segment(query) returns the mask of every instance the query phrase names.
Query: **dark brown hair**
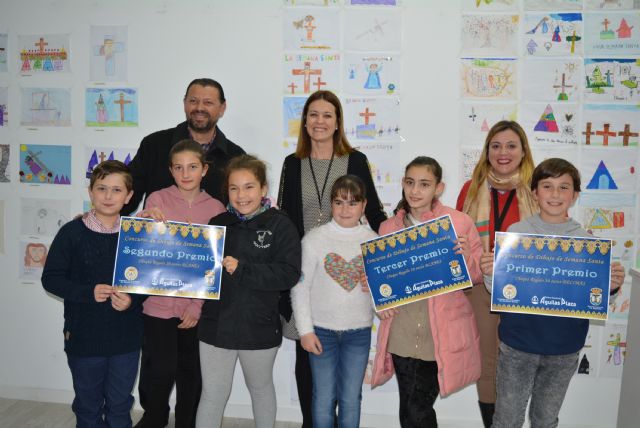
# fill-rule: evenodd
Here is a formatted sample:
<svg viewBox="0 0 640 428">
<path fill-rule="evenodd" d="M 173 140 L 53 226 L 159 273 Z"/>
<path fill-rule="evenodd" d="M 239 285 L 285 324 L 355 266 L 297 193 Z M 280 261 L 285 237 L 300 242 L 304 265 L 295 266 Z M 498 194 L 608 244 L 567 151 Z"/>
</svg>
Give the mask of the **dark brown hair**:
<svg viewBox="0 0 640 428">
<path fill-rule="evenodd" d="M 255 176 L 262 188 L 267 185 L 267 168 L 265 162 L 264 162 L 255 156 L 247 154 L 241 155 L 231 159 L 228 164 L 225 171 L 225 177 L 223 187 L 223 193 L 228 200 L 228 183 L 230 174 L 235 171 L 240 170 L 248 170 Z"/>
<path fill-rule="evenodd" d="M 331 198 L 332 202 L 336 198 L 340 197 L 346 200 L 349 199 L 359 202 L 366 201 L 366 188 L 362 179 L 356 175 L 348 174 L 338 178 L 334 183 L 331 189 Z"/>
<path fill-rule="evenodd" d="M 186 90 L 184 97 L 185 101 L 190 88 L 194 85 L 197 85 L 205 87 L 209 86 L 214 87 L 218 90 L 219 94 L 219 100 L 221 104 L 224 104 L 226 101 L 223 89 L 220 83 L 212 79 L 208 78 L 197 78 L 190 82 Z"/>
<path fill-rule="evenodd" d="M 536 190 L 539 182 L 547 178 L 557 178 L 567 173 L 571 177 L 573 184 L 573 189 L 576 193 L 581 191 L 581 179 L 580 174 L 576 167 L 570 162 L 560 158 L 549 158 L 542 162 L 534 169 L 531 182 L 531 191 Z"/>
<path fill-rule="evenodd" d="M 169 167 L 171 168 L 173 164 L 173 158 L 175 154 L 187 151 L 194 153 L 197 157 L 203 166 L 207 164 L 206 157 L 201 145 L 197 142 L 193 140 L 189 139 L 183 139 L 174 145 L 171 149 L 169 155 Z"/>
<path fill-rule="evenodd" d="M 91 175 L 89 188 L 93 189 L 96 181 L 104 178 L 112 174 L 118 174 L 122 175 L 127 192 L 133 191 L 133 179 L 130 170 L 123 162 L 116 160 L 107 160 L 98 164 L 94 169 Z"/>
<path fill-rule="evenodd" d="M 440 183 L 442 179 L 443 173 L 441 165 L 433 158 L 425 156 L 418 156 L 411 161 L 405 168 L 405 176 L 410 168 L 415 167 L 422 167 L 426 168 L 435 176 L 436 180 L 436 185 Z M 410 208 L 408 203 L 405 198 L 404 189 L 402 191 L 402 198 L 399 202 L 395 210 L 396 213 L 400 209 L 402 209 L 409 213 Z"/>
</svg>

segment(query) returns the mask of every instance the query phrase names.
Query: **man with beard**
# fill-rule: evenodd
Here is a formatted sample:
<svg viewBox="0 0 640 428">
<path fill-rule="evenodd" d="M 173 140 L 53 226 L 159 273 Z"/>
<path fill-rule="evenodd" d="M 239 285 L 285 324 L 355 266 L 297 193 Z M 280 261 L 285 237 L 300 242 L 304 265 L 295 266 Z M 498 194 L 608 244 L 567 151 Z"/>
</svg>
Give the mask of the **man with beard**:
<svg viewBox="0 0 640 428">
<path fill-rule="evenodd" d="M 135 211 L 143 197 L 174 184 L 174 180 L 169 171 L 169 152 L 176 143 L 185 139 L 192 139 L 201 144 L 210 166 L 200 186 L 214 198 L 226 203 L 222 193 L 224 170 L 229 160 L 234 157 L 245 153 L 243 149 L 226 138 L 217 126 L 218 120 L 223 116 L 226 109 L 226 102 L 222 86 L 215 80 L 207 78 L 194 79 L 189 85 L 183 101 L 186 120 L 175 127 L 150 134 L 143 139 L 135 156 L 129 165 L 134 181 L 133 189 L 134 193 L 129 203 L 125 205 L 121 212 L 125 216 Z"/>
</svg>

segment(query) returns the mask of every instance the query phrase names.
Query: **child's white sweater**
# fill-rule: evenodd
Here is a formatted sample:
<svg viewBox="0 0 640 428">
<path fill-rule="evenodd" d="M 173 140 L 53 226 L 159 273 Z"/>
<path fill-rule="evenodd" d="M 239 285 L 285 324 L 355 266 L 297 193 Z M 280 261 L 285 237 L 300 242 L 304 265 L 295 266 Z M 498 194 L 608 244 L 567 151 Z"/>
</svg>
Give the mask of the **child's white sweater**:
<svg viewBox="0 0 640 428">
<path fill-rule="evenodd" d="M 302 241 L 302 276 L 299 283 L 291 290 L 292 305 L 298 332 L 301 336 L 313 332 L 313 327 L 316 326 L 336 331 L 340 331 L 370 327 L 372 323 L 374 310 L 370 293 L 362 291 L 361 281 L 363 269 L 360 243 L 378 236 L 368 225 L 360 225 L 353 228 L 343 228 L 333 221 L 313 229 L 305 235 Z"/>
</svg>

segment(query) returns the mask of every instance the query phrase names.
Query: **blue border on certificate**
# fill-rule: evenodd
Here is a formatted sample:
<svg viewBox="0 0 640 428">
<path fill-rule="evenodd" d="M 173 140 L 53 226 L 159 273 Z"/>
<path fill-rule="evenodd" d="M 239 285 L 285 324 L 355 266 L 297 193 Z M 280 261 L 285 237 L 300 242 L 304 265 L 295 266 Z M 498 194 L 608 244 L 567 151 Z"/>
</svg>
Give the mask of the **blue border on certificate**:
<svg viewBox="0 0 640 428">
<path fill-rule="evenodd" d="M 120 290 L 129 293 L 219 300 L 224 246 L 226 230 L 225 226 L 215 226 L 174 222 L 159 222 L 149 219 L 130 217 L 121 217 L 120 229 L 113 281 L 113 285 Z"/>
<path fill-rule="evenodd" d="M 611 249 L 612 245 L 611 239 L 599 238 L 496 232 L 491 307 L 491 311 L 546 315 L 576 318 L 607 320 L 610 285 Z"/>
<path fill-rule="evenodd" d="M 445 215 L 405 229 L 367 241 L 361 244 L 365 272 L 376 311 L 388 309 L 472 286 L 466 263 L 463 256 L 453 250 L 457 236 L 450 215 Z"/>
</svg>

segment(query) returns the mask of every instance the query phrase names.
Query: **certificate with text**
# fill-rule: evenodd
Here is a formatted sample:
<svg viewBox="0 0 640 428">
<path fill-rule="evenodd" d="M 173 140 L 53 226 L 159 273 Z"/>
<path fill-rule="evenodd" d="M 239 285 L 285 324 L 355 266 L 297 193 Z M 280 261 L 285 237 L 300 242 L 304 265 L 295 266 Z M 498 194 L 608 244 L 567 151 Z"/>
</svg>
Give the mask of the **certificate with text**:
<svg viewBox="0 0 640 428">
<path fill-rule="evenodd" d="M 602 238 L 592 238 L 497 232 L 495 239 L 495 247 L 492 289 L 491 311 L 509 312 L 589 319 L 607 319 L 610 286 L 611 240 Z"/>
<path fill-rule="evenodd" d="M 142 294 L 219 300 L 223 256 L 226 228 L 222 226 L 215 226 L 174 222 L 158 222 L 148 219 L 122 216 L 121 220 L 113 282 L 113 286 L 124 292 Z"/>
<path fill-rule="evenodd" d="M 464 257 L 454 252 L 455 241 L 457 236 L 449 214 L 381 237 L 361 243 L 365 272 L 376 311 L 388 309 L 472 286 Z"/>
</svg>

